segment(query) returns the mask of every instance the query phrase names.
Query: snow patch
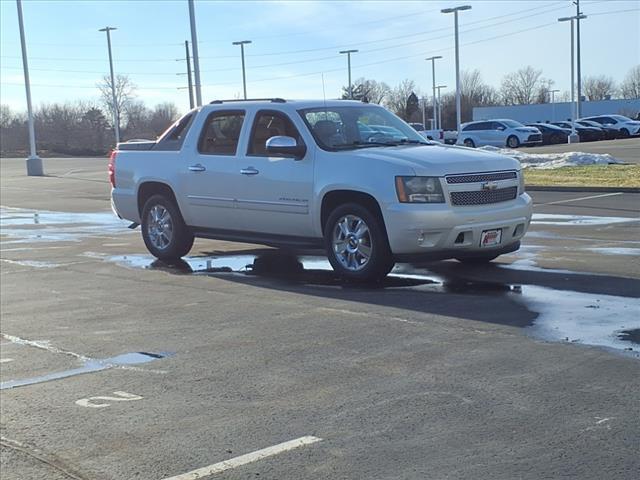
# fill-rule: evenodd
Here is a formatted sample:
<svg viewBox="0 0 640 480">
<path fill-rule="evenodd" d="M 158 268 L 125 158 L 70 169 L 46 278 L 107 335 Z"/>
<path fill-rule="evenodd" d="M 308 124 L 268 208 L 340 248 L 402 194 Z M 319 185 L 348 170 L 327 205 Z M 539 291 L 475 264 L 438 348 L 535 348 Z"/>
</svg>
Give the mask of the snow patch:
<svg viewBox="0 0 640 480">
<path fill-rule="evenodd" d="M 520 162 L 523 168 L 553 169 L 570 166 L 598 165 L 619 164 L 625 163 L 608 154 L 602 154 L 578 152 L 570 152 L 548 153 L 544 154 L 536 153 L 531 153 L 510 149 L 491 146 L 481 146 L 479 150 L 496 153 L 514 158 Z"/>
</svg>

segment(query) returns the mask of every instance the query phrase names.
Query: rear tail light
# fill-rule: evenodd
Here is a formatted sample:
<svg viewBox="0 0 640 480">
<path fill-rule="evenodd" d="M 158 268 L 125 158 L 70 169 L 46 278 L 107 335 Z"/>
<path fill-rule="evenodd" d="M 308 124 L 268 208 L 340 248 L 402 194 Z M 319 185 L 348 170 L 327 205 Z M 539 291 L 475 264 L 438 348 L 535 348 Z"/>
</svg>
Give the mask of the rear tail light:
<svg viewBox="0 0 640 480">
<path fill-rule="evenodd" d="M 442 130 L 440 130 L 439 135 L 439 137 L 441 140 L 444 139 L 444 135 Z"/>
<path fill-rule="evenodd" d="M 117 150 L 113 150 L 111 153 L 109 160 L 108 167 L 108 171 L 109 183 L 111 184 L 112 188 L 115 188 L 115 163 L 117 152 Z"/>
</svg>

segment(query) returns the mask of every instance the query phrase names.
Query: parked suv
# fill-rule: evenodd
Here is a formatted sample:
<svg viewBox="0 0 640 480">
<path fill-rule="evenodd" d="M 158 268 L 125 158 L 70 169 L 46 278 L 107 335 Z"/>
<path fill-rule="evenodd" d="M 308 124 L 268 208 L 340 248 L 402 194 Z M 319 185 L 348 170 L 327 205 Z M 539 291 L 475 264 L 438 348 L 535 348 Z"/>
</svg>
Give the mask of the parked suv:
<svg viewBox="0 0 640 480">
<path fill-rule="evenodd" d="M 542 143 L 542 136 L 540 131 L 536 128 L 532 127 L 528 127 L 516 121 L 507 119 L 497 119 L 499 120 L 476 121 L 463 124 L 456 143 L 470 148 L 487 145 L 502 147 L 506 146 L 512 148 L 516 148 L 521 145 L 530 145 Z"/>
<path fill-rule="evenodd" d="M 508 157 L 428 142 L 406 123 L 382 107 L 354 101 L 289 101 L 277 99 L 262 101 L 216 101 L 188 113 L 165 132 L 156 142 L 120 143 L 110 158 L 109 170 L 113 210 L 121 217 L 140 225 L 147 250 L 160 259 L 175 259 L 188 253 L 196 236 L 293 248 L 323 248 L 336 272 L 354 280 L 370 280 L 386 275 L 397 261 L 455 258 L 464 262 L 488 262 L 502 254 L 517 250 L 531 220 L 532 200 L 524 191 L 524 182 L 519 162 Z"/>
<path fill-rule="evenodd" d="M 602 125 L 616 129 L 619 133 L 621 138 L 626 138 L 630 136 L 635 136 L 640 135 L 640 121 L 634 120 L 622 115 L 607 115 L 605 116 L 597 116 L 585 117 L 579 120 L 588 120 L 596 122 Z"/>
</svg>

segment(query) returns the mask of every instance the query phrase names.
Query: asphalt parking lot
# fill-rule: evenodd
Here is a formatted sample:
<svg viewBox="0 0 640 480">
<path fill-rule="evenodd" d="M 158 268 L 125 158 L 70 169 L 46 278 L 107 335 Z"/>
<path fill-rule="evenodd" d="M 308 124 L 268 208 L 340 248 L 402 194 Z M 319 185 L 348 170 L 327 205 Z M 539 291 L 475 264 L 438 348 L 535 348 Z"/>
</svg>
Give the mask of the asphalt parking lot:
<svg viewBox="0 0 640 480">
<path fill-rule="evenodd" d="M 0 189 L 1 219 L 1 454 L 3 479 L 319 479 L 538 479 L 543 478 L 636 479 L 640 468 L 640 194 L 618 192 L 532 192 L 536 215 L 521 250 L 499 258 L 493 265 L 470 267 L 452 261 L 400 266 L 380 285 L 359 286 L 344 283 L 327 270 L 326 260 L 310 253 L 298 257 L 258 246 L 198 240 L 186 262 L 166 265 L 148 256 L 139 234 L 109 213 L 105 159 L 45 160 L 46 178 L 25 178 L 23 160 L 3 159 Z"/>
</svg>

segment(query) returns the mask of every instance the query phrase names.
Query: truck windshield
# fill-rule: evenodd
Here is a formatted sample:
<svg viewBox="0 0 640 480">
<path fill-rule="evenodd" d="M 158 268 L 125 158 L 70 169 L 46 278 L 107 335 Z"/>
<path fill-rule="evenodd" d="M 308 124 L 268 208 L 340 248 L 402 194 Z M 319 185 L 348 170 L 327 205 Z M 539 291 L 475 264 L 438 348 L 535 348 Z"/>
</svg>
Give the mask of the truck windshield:
<svg viewBox="0 0 640 480">
<path fill-rule="evenodd" d="M 424 138 L 405 122 L 382 107 L 367 104 L 360 106 L 332 106 L 299 110 L 299 112 L 320 147 L 326 150 L 332 151 L 385 146 L 395 146 L 405 144 L 430 144 Z"/>
</svg>

